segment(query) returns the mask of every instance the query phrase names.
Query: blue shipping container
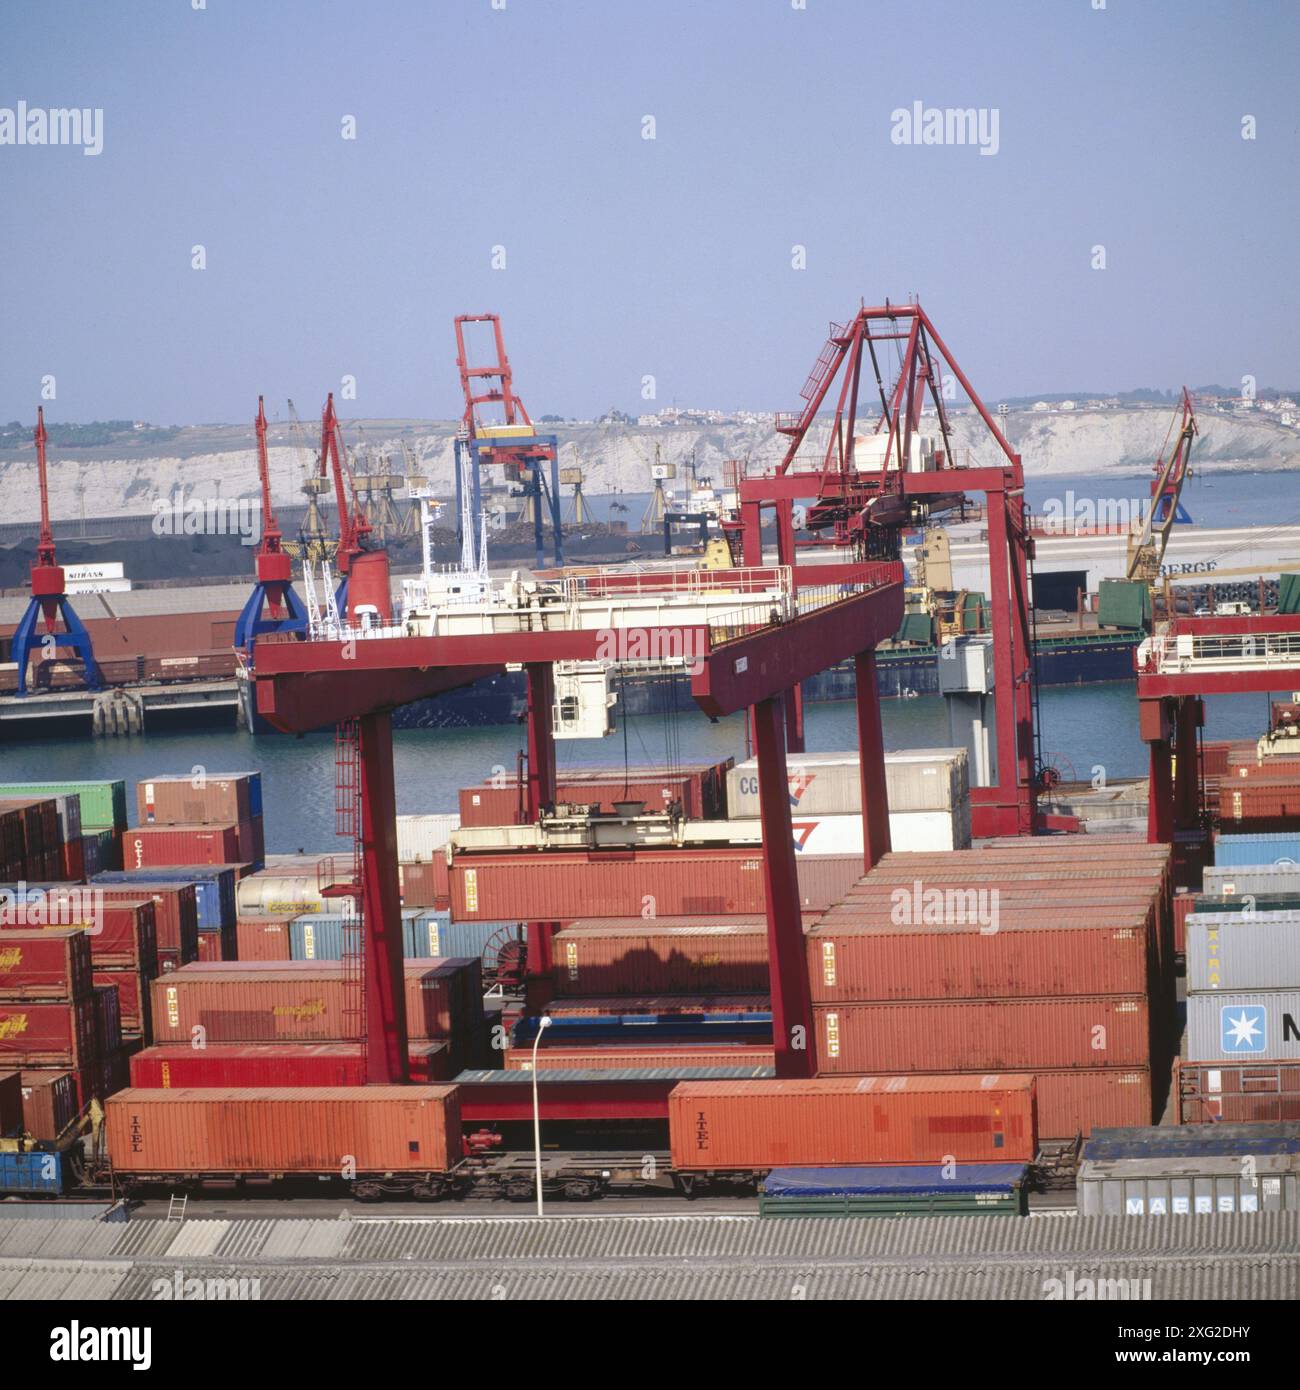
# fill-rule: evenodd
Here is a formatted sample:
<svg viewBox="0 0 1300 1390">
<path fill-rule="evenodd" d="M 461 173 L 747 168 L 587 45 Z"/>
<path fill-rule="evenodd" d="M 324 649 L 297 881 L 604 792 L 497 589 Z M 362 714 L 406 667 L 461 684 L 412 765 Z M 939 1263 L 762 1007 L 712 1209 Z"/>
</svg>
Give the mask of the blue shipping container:
<svg viewBox="0 0 1300 1390">
<path fill-rule="evenodd" d="M 29 1194 L 55 1196 L 60 1195 L 63 1189 L 63 1171 L 61 1154 L 49 1152 L 12 1153 L 0 1152 L 0 1194 Z"/>
<path fill-rule="evenodd" d="M 1276 865 L 1293 866 L 1300 865 L 1300 832 L 1274 832 L 1230 834 L 1221 833 L 1216 836 L 1214 853 L 1216 866 L 1258 866 Z"/>
<path fill-rule="evenodd" d="M 1084 1146 L 1083 1158 L 1091 1160 L 1227 1157 L 1245 1155 L 1283 1155 L 1300 1153 L 1300 1123 L 1290 1122 L 1223 1123 L 1143 1128 L 1096 1129 Z"/>
<path fill-rule="evenodd" d="M 448 911 L 417 909 L 413 914 L 403 911 L 404 953 L 409 958 L 436 957 L 482 958 L 489 941 L 500 934 L 523 937 L 518 923 L 494 922 L 452 922 Z"/>
</svg>

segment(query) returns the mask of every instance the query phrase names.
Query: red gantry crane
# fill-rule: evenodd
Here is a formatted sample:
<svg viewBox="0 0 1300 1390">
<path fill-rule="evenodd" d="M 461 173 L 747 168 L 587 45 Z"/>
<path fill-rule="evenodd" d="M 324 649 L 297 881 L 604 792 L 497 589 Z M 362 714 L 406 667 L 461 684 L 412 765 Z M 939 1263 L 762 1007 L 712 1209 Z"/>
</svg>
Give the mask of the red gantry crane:
<svg viewBox="0 0 1300 1390">
<path fill-rule="evenodd" d="M 283 549 L 281 532 L 273 510 L 266 439 L 267 429 L 263 398 L 259 396 L 258 414 L 255 422 L 261 495 L 262 534 L 255 560 L 256 584 L 236 623 L 234 642 L 236 648 L 251 653 L 256 637 L 269 633 L 292 633 L 303 636 L 307 629 L 307 615 L 304 605 L 292 586 L 292 564 L 290 555 Z M 270 617 L 262 618 L 264 605 L 269 611 Z"/>
<path fill-rule="evenodd" d="M 15 632 L 12 644 L 13 658 L 17 665 L 17 695 L 26 696 L 28 663 L 34 650 L 42 650 L 45 659 L 53 659 L 61 649 L 74 651 L 82 661 L 85 685 L 92 690 L 102 689 L 102 680 L 94 655 L 91 637 L 67 598 L 64 570 L 57 563 L 49 512 L 46 451 L 47 435 L 43 417 L 43 407 L 38 407 L 38 419 L 34 435 L 39 476 L 40 530 L 36 558 L 31 568 L 31 600 Z M 65 629 L 59 632 L 55 626 L 60 616 Z M 43 624 L 44 632 L 37 634 L 38 623 Z"/>
<path fill-rule="evenodd" d="M 369 546 L 371 526 L 352 486 L 346 460 L 346 450 L 331 391 L 322 413 L 321 447 L 318 464 L 320 477 L 332 476 L 337 510 L 340 540 L 337 555 L 337 565 L 340 581 L 336 596 L 339 613 L 359 622 L 388 622 L 392 616 L 388 555 L 385 549 Z"/>
</svg>

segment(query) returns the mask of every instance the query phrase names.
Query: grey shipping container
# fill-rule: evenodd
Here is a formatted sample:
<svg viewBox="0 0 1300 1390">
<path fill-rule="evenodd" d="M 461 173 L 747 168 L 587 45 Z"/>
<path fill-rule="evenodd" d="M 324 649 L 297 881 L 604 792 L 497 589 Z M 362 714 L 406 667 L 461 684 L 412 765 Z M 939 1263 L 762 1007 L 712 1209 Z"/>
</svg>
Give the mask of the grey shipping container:
<svg viewBox="0 0 1300 1390">
<path fill-rule="evenodd" d="M 1250 1177 L 1243 1174 L 1243 1162 L 1234 1157 L 1158 1159 L 1083 1160 L 1077 1171 L 1077 1206 L 1080 1215 L 1168 1216 L 1300 1209 L 1300 1155 L 1261 1155 L 1252 1159 Z"/>
<path fill-rule="evenodd" d="M 885 754 L 888 804 L 892 813 L 953 810 L 969 800 L 968 756 L 964 748 L 904 750 Z M 800 815 L 850 814 L 861 811 L 860 763 L 857 752 L 793 754 L 786 757 L 791 806 Z M 728 818 L 734 820 L 759 816 L 757 759 L 751 759 L 728 772 Z"/>
<path fill-rule="evenodd" d="M 1187 918 L 1186 956 L 1188 989 L 1198 991 L 1244 991 L 1293 986 L 1300 989 L 1300 912 L 1280 911 L 1260 911 L 1245 915 L 1239 912 L 1195 912 Z"/>
<path fill-rule="evenodd" d="M 1200 1063 L 1228 1059 L 1300 1060 L 1300 988 L 1250 991 L 1192 991 L 1187 997 L 1187 1055 Z"/>
<path fill-rule="evenodd" d="M 1300 869 L 1280 866 L 1236 867 L 1224 865 L 1204 869 L 1204 892 L 1208 894 L 1239 896 L 1249 894 L 1263 896 L 1300 892 Z"/>
</svg>

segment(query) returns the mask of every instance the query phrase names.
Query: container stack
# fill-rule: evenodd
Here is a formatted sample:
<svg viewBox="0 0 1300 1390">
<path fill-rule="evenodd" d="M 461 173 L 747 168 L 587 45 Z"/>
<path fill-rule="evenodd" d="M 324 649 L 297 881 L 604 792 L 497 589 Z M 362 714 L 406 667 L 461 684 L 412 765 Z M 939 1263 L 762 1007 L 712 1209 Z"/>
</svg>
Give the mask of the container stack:
<svg viewBox="0 0 1300 1390">
<path fill-rule="evenodd" d="M 76 816 L 81 842 L 79 847 L 68 845 L 69 822 L 65 821 L 65 870 L 76 865 L 79 856 L 83 872 L 74 875 L 66 872 L 55 875 L 28 873 L 24 875 L 5 874 L 0 867 L 0 880 L 23 877 L 31 881 L 59 878 L 82 879 L 101 871 L 121 868 L 121 836 L 127 825 L 127 809 L 125 783 L 119 779 L 64 782 L 0 782 L 0 799 L 75 798 L 77 803 Z M 3 830 L 0 826 L 0 857 L 3 857 Z"/>
<path fill-rule="evenodd" d="M 76 797 L 18 797 L 0 799 L 0 877 L 4 882 L 27 881 L 67 881 L 64 831 L 64 824 L 75 824 L 79 837 L 79 817 Z M 74 858 L 80 859 L 79 844 L 71 848 Z"/>
<path fill-rule="evenodd" d="M 807 941 L 819 1074 L 843 1076 L 961 1073 L 1032 1075 L 1037 1078 L 1039 1131 L 1044 1138 L 1068 1138 L 1102 1124 L 1148 1124 L 1169 1056 L 1166 1043 L 1172 1016 L 1168 849 L 1133 841 L 1091 836 L 995 841 L 978 850 L 927 855 L 890 853 L 810 929 Z"/>
<path fill-rule="evenodd" d="M 450 836 L 461 824 L 461 817 L 455 813 L 398 816 L 396 826 L 399 867 L 399 890 L 403 904 L 408 909 L 445 910 L 450 906 L 446 847 Z"/>
<path fill-rule="evenodd" d="M 98 875 L 92 882 L 92 887 L 116 890 L 129 889 L 139 896 L 171 890 L 191 889 L 194 901 L 194 934 L 192 941 L 186 936 L 174 944 L 169 935 L 165 948 L 168 953 L 163 968 L 172 968 L 193 960 L 234 960 L 237 947 L 236 887 L 240 866 L 198 864 L 135 869 Z M 172 951 L 178 951 L 183 959 L 173 957 Z"/>
<path fill-rule="evenodd" d="M 130 868 L 194 864 L 241 864 L 261 867 L 265 854 L 261 776 L 257 771 L 178 776 L 160 776 L 137 783 L 137 825 L 127 832 L 123 862 Z"/>
<path fill-rule="evenodd" d="M 1205 872 L 1205 893 L 1195 896 L 1187 920 L 1187 1059 L 1179 1063 L 1177 1078 L 1179 1113 L 1182 1123 L 1300 1121 L 1300 865 L 1219 866 Z"/>
<path fill-rule="evenodd" d="M 964 747 L 896 751 L 884 755 L 891 843 L 899 851 L 925 852 L 969 848 L 971 841 L 970 794 L 968 756 Z M 860 760 L 856 752 L 787 755 L 787 764 L 793 827 L 801 854 L 862 852 Z M 728 811 L 730 820 L 756 819 L 760 813 L 757 758 L 736 766 L 728 775 Z"/>
<path fill-rule="evenodd" d="M 22 1072 L 25 1085 L 67 1077 L 57 1084 L 71 1091 L 78 1114 L 95 1098 L 101 1099 L 125 1083 L 127 1059 L 123 1044 L 116 986 L 95 984 L 89 933 L 78 928 L 20 930 L 12 928 L 0 933 L 0 1070 Z"/>
</svg>

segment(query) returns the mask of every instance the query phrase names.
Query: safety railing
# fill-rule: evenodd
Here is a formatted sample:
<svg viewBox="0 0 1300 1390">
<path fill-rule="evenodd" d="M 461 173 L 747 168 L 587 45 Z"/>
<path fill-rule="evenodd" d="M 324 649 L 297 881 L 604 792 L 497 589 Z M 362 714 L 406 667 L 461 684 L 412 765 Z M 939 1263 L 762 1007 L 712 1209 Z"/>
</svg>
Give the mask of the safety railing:
<svg viewBox="0 0 1300 1390">
<path fill-rule="evenodd" d="M 1144 640 L 1137 649 L 1136 660 L 1139 669 L 1164 674 L 1186 674 L 1206 670 L 1292 668 L 1300 666 L 1300 632 L 1259 632 L 1224 634 L 1198 634 L 1164 630 Z"/>
</svg>

